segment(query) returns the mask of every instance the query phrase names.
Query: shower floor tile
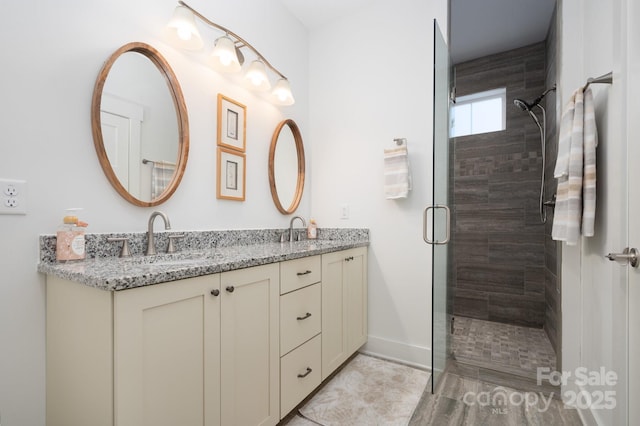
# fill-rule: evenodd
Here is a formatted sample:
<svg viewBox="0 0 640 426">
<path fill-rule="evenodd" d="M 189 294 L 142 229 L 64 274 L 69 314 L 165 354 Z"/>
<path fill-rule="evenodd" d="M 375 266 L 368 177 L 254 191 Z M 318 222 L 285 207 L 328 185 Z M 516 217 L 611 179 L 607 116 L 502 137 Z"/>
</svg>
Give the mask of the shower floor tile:
<svg viewBox="0 0 640 426">
<path fill-rule="evenodd" d="M 538 367 L 547 367 L 552 370 L 556 370 L 556 356 L 547 336 L 543 329 L 533 328 L 456 316 L 454 323 L 454 333 L 452 337 L 452 347 L 455 359 L 460 362 L 531 378 L 536 377 Z"/>
</svg>

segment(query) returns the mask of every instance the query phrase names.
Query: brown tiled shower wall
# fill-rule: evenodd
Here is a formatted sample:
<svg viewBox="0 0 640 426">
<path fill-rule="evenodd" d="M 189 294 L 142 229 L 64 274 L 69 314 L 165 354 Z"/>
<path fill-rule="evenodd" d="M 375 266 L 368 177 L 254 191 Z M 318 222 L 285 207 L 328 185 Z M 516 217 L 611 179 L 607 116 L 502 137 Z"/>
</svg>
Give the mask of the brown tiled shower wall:
<svg viewBox="0 0 640 426">
<path fill-rule="evenodd" d="M 545 282 L 551 288 L 553 279 L 545 263 L 545 246 L 548 242 L 538 212 L 538 203 L 542 164 L 541 140 L 539 130 L 530 116 L 513 105 L 514 97 L 532 101 L 545 90 L 547 70 L 545 41 L 533 45 L 455 65 L 457 96 L 505 87 L 507 92 L 506 131 L 495 132 L 451 139 L 453 157 L 454 259 L 452 274 L 454 286 L 454 315 L 527 326 L 543 327 L 546 316 L 546 305 L 556 303 L 545 298 Z M 555 121 L 555 112 L 548 114 L 549 121 Z"/>
</svg>

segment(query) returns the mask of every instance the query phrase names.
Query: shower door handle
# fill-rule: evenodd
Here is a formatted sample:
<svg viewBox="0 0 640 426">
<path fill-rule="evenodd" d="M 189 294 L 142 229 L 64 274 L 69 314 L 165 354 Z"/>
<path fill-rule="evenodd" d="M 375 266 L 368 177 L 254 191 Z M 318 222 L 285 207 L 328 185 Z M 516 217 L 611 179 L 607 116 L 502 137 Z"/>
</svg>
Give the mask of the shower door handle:
<svg viewBox="0 0 640 426">
<path fill-rule="evenodd" d="M 448 243 L 450 239 L 450 209 L 445 205 L 433 205 L 435 206 L 430 206 L 425 209 L 423 215 L 423 238 L 426 243 L 432 245 L 443 245 Z M 441 241 L 437 241 L 434 235 L 434 240 L 430 240 L 428 236 L 428 214 L 429 210 L 433 210 L 435 215 L 435 210 L 439 209 L 444 210 L 446 215 L 446 232 L 445 239 Z"/>
</svg>

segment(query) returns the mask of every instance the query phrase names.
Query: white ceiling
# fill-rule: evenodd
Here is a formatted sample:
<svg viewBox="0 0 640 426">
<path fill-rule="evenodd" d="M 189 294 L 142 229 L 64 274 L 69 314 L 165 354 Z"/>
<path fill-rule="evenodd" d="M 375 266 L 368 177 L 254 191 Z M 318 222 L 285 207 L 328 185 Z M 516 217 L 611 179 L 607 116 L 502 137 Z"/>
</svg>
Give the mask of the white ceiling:
<svg viewBox="0 0 640 426">
<path fill-rule="evenodd" d="M 372 0 L 280 0 L 280 2 L 292 12 L 307 28 L 312 29 L 317 28 L 354 11 L 365 5 Z"/>
<path fill-rule="evenodd" d="M 555 5 L 555 0 L 451 0 L 451 57 L 454 64 L 492 54 L 501 52 L 545 40 Z"/>
<path fill-rule="evenodd" d="M 451 55 L 453 62 L 457 63 L 531 44 L 545 39 L 555 4 L 555 0 L 451 0 Z M 364 6 L 372 0 L 278 0 L 286 7 L 308 28 L 312 30 L 351 13 Z"/>
</svg>

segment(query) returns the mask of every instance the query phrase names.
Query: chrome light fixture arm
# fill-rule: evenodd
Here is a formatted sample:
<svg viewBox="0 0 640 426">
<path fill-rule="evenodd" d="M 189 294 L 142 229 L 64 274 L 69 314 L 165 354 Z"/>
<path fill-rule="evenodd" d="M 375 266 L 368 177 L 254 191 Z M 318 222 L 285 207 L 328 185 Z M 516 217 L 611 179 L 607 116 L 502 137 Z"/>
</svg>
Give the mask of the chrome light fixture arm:
<svg viewBox="0 0 640 426">
<path fill-rule="evenodd" d="M 213 22 L 183 1 L 179 0 L 178 4 L 185 7 L 201 20 L 207 24 L 222 31 L 231 36 L 236 40 L 236 42 L 241 44 L 236 46 L 239 48 L 247 47 L 270 69 L 281 78 L 287 80 L 287 77 L 278 70 L 254 47 L 244 39 L 232 31 L 223 26 Z"/>
</svg>

